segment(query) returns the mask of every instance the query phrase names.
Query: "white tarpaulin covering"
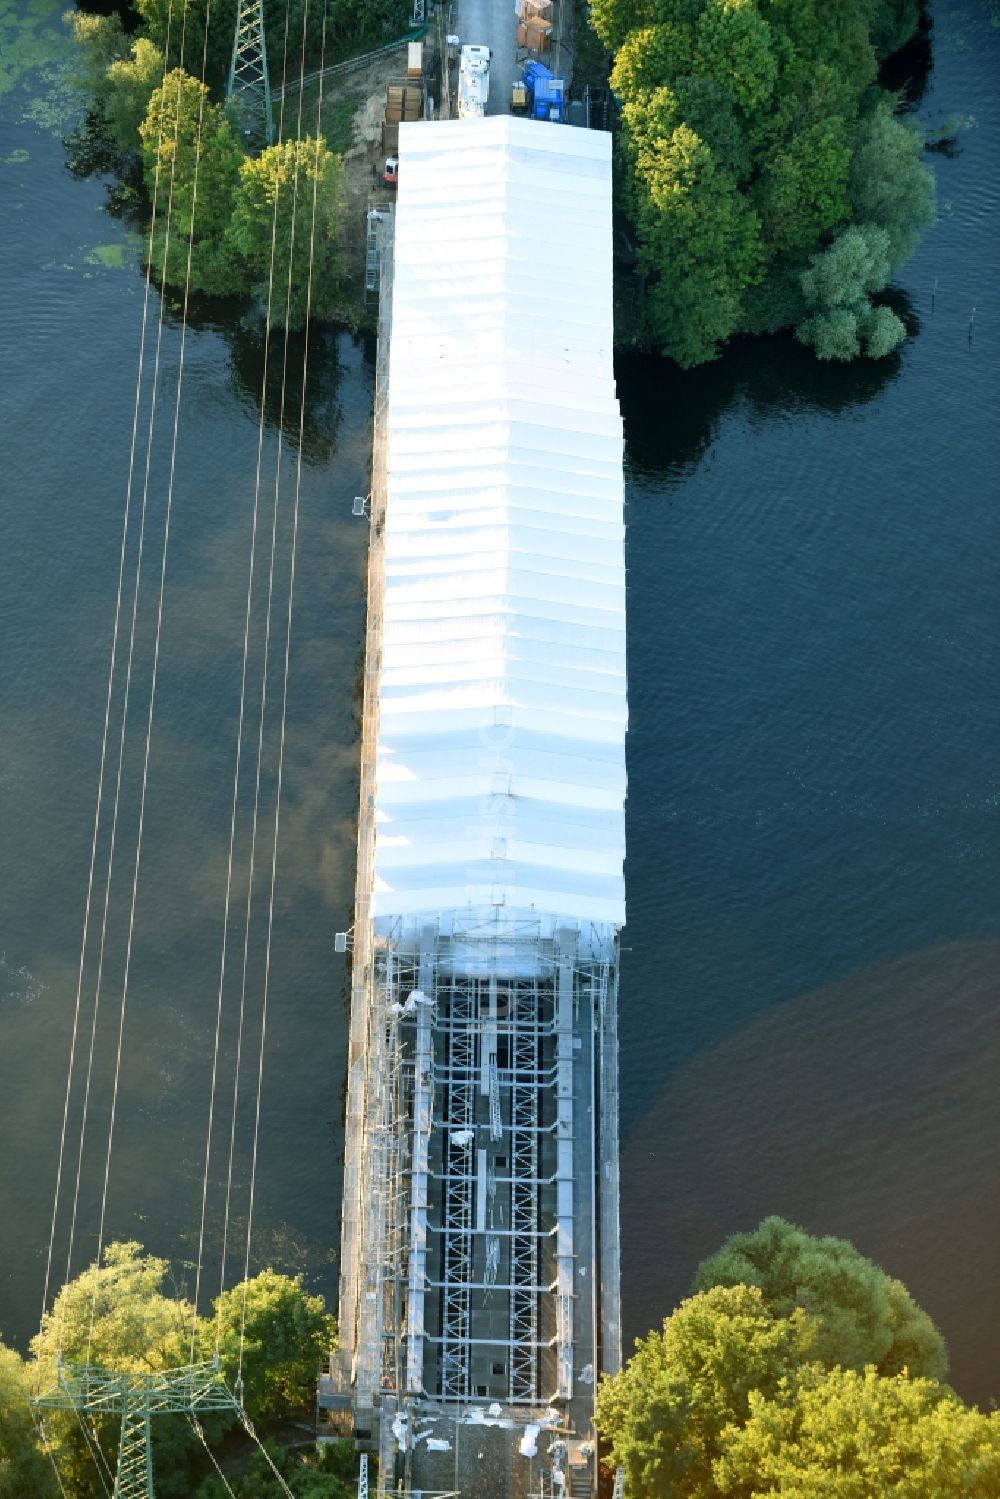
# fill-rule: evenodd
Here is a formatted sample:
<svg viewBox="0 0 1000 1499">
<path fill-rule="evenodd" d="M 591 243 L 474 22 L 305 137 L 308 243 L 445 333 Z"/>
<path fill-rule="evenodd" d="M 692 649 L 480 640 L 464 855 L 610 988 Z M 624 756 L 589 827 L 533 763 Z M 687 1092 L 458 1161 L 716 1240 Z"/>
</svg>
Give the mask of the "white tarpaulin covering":
<svg viewBox="0 0 1000 1499">
<path fill-rule="evenodd" d="M 401 125 L 389 377 L 385 582 L 377 763 L 375 916 L 388 918 L 472 907 L 544 913 L 578 923 L 623 924 L 626 693 L 622 427 L 613 379 L 611 168 L 609 135 L 521 119 L 499 118 Z"/>
</svg>

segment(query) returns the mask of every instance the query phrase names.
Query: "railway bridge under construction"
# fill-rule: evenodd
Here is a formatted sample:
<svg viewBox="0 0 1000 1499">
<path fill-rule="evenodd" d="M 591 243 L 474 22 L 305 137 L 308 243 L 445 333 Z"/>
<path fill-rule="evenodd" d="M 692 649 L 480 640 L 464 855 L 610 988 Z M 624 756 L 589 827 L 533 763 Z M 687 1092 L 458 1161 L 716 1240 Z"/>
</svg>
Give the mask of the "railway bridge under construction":
<svg viewBox="0 0 1000 1499">
<path fill-rule="evenodd" d="M 623 922 L 626 694 L 622 428 L 613 377 L 611 150 L 604 133 L 501 117 L 401 126 L 399 201 L 378 225 L 381 276 L 369 567 L 362 774 L 355 912 L 338 1352 L 320 1387 L 320 1404 L 348 1422 L 360 1444 L 379 1455 L 377 1491 L 466 1496 L 591 1495 L 598 1481 L 592 1411 L 597 1377 L 620 1366 L 616 997 L 618 938 Z"/>
</svg>

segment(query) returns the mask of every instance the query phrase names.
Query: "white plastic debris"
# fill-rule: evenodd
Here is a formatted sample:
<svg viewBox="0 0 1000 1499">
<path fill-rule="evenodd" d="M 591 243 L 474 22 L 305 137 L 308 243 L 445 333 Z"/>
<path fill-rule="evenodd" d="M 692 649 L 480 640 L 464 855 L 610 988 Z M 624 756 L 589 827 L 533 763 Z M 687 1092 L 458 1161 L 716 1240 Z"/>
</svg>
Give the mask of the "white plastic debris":
<svg viewBox="0 0 1000 1499">
<path fill-rule="evenodd" d="M 540 1428 L 538 1424 L 532 1423 L 526 1426 L 524 1434 L 519 1445 L 519 1451 L 522 1456 L 532 1458 L 537 1455 L 537 1437 Z"/>
<path fill-rule="evenodd" d="M 450 1137 L 452 1143 L 460 1148 L 469 1146 L 475 1138 L 475 1131 L 472 1129 L 451 1130 Z"/>
<path fill-rule="evenodd" d="M 414 1434 L 413 1439 L 413 1446 L 425 1438 L 430 1436 L 433 1431 L 433 1427 L 428 1427 L 423 1430 Z"/>
<path fill-rule="evenodd" d="M 502 1413 L 502 1409 L 500 1404 L 494 1401 L 488 1408 L 487 1414 L 491 1417 L 495 1418 L 500 1417 Z"/>
<path fill-rule="evenodd" d="M 449 1440 L 431 1437 L 427 1439 L 427 1447 L 428 1451 L 444 1452 L 452 1450 Z"/>
<path fill-rule="evenodd" d="M 594 1366 L 588 1362 L 580 1371 L 579 1378 L 582 1383 L 589 1385 L 594 1384 L 595 1374 Z"/>
</svg>

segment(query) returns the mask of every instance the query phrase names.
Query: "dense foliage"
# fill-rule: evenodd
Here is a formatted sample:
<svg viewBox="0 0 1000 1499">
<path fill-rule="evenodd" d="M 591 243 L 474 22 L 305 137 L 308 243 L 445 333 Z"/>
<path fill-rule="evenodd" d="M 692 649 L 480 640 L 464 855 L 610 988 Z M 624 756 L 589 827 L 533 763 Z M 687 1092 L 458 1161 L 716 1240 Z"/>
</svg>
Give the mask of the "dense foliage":
<svg viewBox="0 0 1000 1499">
<path fill-rule="evenodd" d="M 218 1347 L 222 1372 L 231 1390 L 242 1371 L 245 1409 L 262 1431 L 313 1415 L 316 1374 L 334 1343 L 334 1327 L 321 1299 L 307 1294 L 300 1280 L 267 1270 L 225 1292 L 215 1301 L 212 1315 L 200 1318 L 184 1295 L 164 1289 L 169 1267 L 164 1260 L 143 1253 L 140 1244 L 110 1244 L 100 1267 L 92 1266 L 62 1289 L 32 1345 L 33 1365 L 23 1365 L 17 1355 L 0 1348 L 0 1495 L 49 1494 L 45 1474 L 53 1476 L 50 1462 L 41 1463 L 24 1398 L 30 1384 L 52 1382 L 57 1348 L 70 1361 L 85 1360 L 130 1372 L 158 1371 L 212 1356 Z M 113 1470 L 118 1434 L 118 1420 L 99 1420 L 91 1430 L 66 1413 L 52 1412 L 45 1425 L 68 1499 L 93 1499 L 99 1491 L 95 1453 L 98 1443 Z M 182 1416 L 162 1416 L 155 1421 L 153 1436 L 157 1494 L 163 1499 L 189 1499 L 207 1467 L 203 1448 Z M 297 1458 L 288 1463 L 305 1478 L 326 1474 L 327 1488 L 295 1488 L 309 1499 L 340 1499 L 334 1481 L 342 1470 L 330 1459 L 326 1467 Z M 233 1421 L 219 1414 L 204 1416 L 205 1433 L 212 1445 L 223 1440 Z M 34 1473 L 29 1463 L 38 1463 L 38 1485 L 2 1488 L 7 1463 L 15 1475 Z M 246 1497 L 269 1495 L 268 1480 L 250 1466 Z"/>
<path fill-rule="evenodd" d="M 261 1454 L 254 1455 L 241 1477 L 229 1479 L 229 1493 L 215 1476 L 207 1477 L 197 1491 L 194 1499 L 229 1499 L 229 1494 L 234 1494 L 236 1499 L 284 1499 L 285 1491 L 272 1471 L 271 1462 L 298 1499 L 354 1499 L 357 1492 L 357 1460 L 352 1439 L 327 1443 L 319 1453 L 312 1449 L 282 1449 L 272 1444 L 268 1446 L 269 1461 Z"/>
<path fill-rule="evenodd" d="M 229 75 L 238 0 L 169 0 L 133 0 L 148 36 L 168 55 L 169 66 L 181 66 L 198 77 L 202 77 L 202 50 L 206 55 L 205 79 L 214 90 L 222 89 Z M 328 63 L 379 46 L 407 33 L 412 12 L 411 0 L 326 0 L 325 58 Z M 324 5 L 321 0 L 264 0 L 265 31 L 271 84 L 275 87 L 285 77 L 297 77 L 304 55 L 306 68 L 318 67 L 323 40 Z"/>
<path fill-rule="evenodd" d="M 146 28 L 127 38 L 117 17 L 74 12 L 67 14 L 79 44 L 79 78 L 91 95 L 98 128 L 119 153 L 123 171 L 139 161 L 149 221 L 149 259 L 160 286 L 218 295 L 255 296 L 273 325 L 301 328 L 311 310 L 319 317 L 334 315 L 341 301 L 343 176 L 341 164 L 321 135 L 280 142 L 255 157 L 248 156 L 216 94 L 231 43 L 232 17 L 225 21 L 225 5 L 213 4 L 207 48 L 202 56 L 207 0 L 190 0 L 183 12 L 174 0 L 136 0 Z M 346 8 L 331 0 L 331 16 L 346 28 Z M 388 5 L 379 26 L 395 24 Z M 291 6 L 301 31 L 302 7 Z"/>
<path fill-rule="evenodd" d="M 787 1493 L 805 1499 L 976 1499 L 1000 1492 L 1000 1416 L 967 1408 L 941 1380 L 947 1365 L 941 1335 L 903 1287 L 841 1239 L 811 1237 L 779 1219 L 767 1219 L 755 1233 L 735 1236 L 696 1272 L 696 1294 L 681 1304 L 658 1331 L 639 1341 L 623 1372 L 603 1382 L 598 1392 L 597 1426 L 626 1475 L 626 1490 L 637 1499 L 712 1499 L 721 1494 L 747 1499 Z"/>
<path fill-rule="evenodd" d="M 640 268 L 647 277 L 647 329 L 662 349 L 686 367 L 711 358 L 734 331 L 762 332 L 789 326 L 824 359 L 883 355 L 906 333 L 896 314 L 871 302 L 914 248 L 934 214 L 933 177 L 920 160 L 923 136 L 895 113 L 895 100 L 875 86 L 879 62 L 911 37 L 919 20 L 916 0 L 840 0 L 832 6 L 813 0 L 591 0 L 591 18 L 600 38 L 616 54 L 610 82 L 621 103 L 626 207 L 638 233 Z"/>
<path fill-rule="evenodd" d="M 754 1231 L 732 1235 L 716 1254 L 703 1261 L 694 1275 L 693 1290 L 698 1293 L 716 1286 L 758 1286 L 771 1313 L 785 1318 L 798 1309 L 809 1315 L 812 1330 L 809 1355 L 827 1367 L 837 1364 L 859 1371 L 871 1364 L 884 1376 L 907 1370 L 911 1375 L 943 1380 L 949 1368 L 944 1340 L 928 1315 L 918 1306 L 904 1285 L 862 1255 L 850 1242 L 831 1236 L 815 1237 L 778 1217 L 768 1217 Z"/>
<path fill-rule="evenodd" d="M 49 1461 L 42 1451 L 28 1405 L 28 1399 L 31 1392 L 31 1371 L 16 1352 L 0 1344 L 0 1499 L 23 1499 L 29 1495 L 36 1499 L 57 1499 L 58 1486 Z"/>
<path fill-rule="evenodd" d="M 814 1366 L 801 1373 L 793 1393 L 787 1384 L 774 1398 L 755 1391 L 749 1398 L 750 1415 L 741 1429 L 727 1432 L 713 1472 L 718 1493 L 740 1499 L 753 1495 L 798 1495 L 829 1499 L 855 1499 L 861 1495 L 889 1499 L 990 1499 L 1000 1492 L 1000 1412 L 987 1415 L 965 1406 L 953 1393 L 935 1381 L 900 1375 L 885 1378 L 869 1367 L 863 1373 L 836 1368 L 826 1373 Z"/>
</svg>

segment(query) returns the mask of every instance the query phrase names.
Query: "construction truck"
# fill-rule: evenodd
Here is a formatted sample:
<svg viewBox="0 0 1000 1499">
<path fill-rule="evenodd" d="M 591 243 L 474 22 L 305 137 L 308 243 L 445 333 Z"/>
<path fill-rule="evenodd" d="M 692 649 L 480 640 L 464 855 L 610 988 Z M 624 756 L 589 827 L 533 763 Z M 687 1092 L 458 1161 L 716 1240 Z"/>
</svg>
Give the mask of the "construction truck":
<svg viewBox="0 0 1000 1499">
<path fill-rule="evenodd" d="M 489 47 L 482 45 L 464 45 L 461 50 L 458 90 L 458 118 L 483 117 L 486 112 L 489 90 L 489 70 L 491 55 Z"/>
</svg>

